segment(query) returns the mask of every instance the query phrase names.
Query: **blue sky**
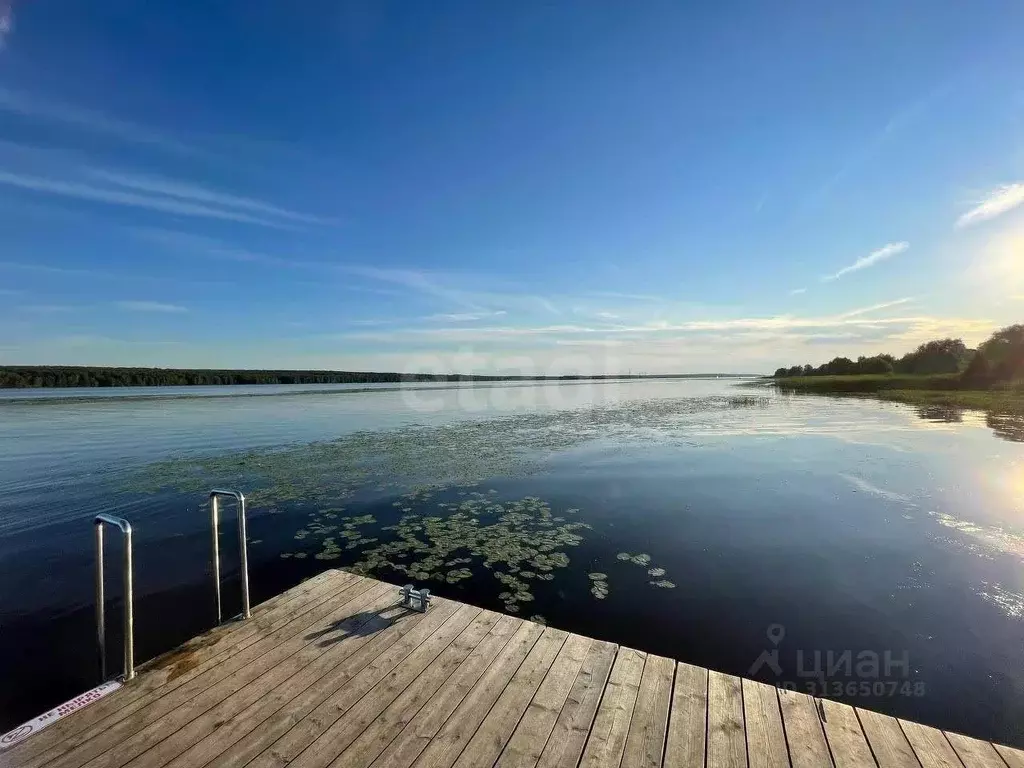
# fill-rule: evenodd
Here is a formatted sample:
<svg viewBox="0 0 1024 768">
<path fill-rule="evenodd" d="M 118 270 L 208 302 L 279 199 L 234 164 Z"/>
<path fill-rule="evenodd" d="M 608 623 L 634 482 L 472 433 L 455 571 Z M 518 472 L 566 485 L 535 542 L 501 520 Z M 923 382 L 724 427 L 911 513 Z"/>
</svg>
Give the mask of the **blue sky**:
<svg viewBox="0 0 1024 768">
<path fill-rule="evenodd" d="M 522 2 L 157 1 L 0 0 L 0 228 L 0 363 L 99 364 L 503 372 L 769 371 L 780 365 L 884 351 L 900 353 L 929 338 L 955 334 L 973 345 L 998 327 L 1024 318 L 1024 6 L 1015 0 L 830 3 Z"/>
</svg>

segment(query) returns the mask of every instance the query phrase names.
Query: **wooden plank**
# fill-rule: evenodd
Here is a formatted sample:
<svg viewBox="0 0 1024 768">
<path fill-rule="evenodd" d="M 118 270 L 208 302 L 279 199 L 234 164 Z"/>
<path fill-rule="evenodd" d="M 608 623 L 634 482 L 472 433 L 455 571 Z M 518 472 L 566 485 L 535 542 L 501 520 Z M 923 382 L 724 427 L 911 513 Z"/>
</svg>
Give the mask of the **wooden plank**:
<svg viewBox="0 0 1024 768">
<path fill-rule="evenodd" d="M 286 641 L 237 672 L 152 721 L 154 714 L 149 707 L 136 713 L 52 763 L 53 768 L 76 768 L 89 759 L 90 768 L 122 765 L 189 723 L 235 692 L 247 688 L 252 682 L 269 674 L 274 680 L 276 671 L 294 655 L 315 641 L 315 637 L 301 634 Z M 318 626 L 329 628 L 335 623 L 366 609 L 373 610 L 385 607 L 390 598 L 388 585 L 374 586 L 326 616 Z"/>
<path fill-rule="evenodd" d="M 518 724 L 512 723 L 514 731 L 496 763 L 496 768 L 512 768 L 536 765 L 587 656 L 593 644 L 592 640 L 576 635 L 570 635 L 523 715 Z"/>
<path fill-rule="evenodd" d="M 857 713 L 867 739 L 879 768 L 919 768 L 919 764 L 907 739 L 895 718 L 871 711 L 857 708 Z"/>
<path fill-rule="evenodd" d="M 672 703 L 666 742 L 665 766 L 704 766 L 706 746 L 707 716 L 708 669 L 683 663 L 677 663 Z"/>
<path fill-rule="evenodd" d="M 594 641 L 560 712 L 537 763 L 540 768 L 576 768 L 584 748 L 617 652 L 617 646 L 602 641 Z"/>
<path fill-rule="evenodd" d="M 371 724 L 338 757 L 335 762 L 348 768 L 365 768 L 374 761 L 452 675 L 464 666 L 471 667 L 476 659 L 489 659 L 498 653 L 522 622 L 518 619 L 484 610 L 479 617 Z"/>
<path fill-rule="evenodd" d="M 1001 744 L 997 744 L 993 743 L 995 750 L 1006 764 L 1010 768 L 1024 768 L 1024 753 L 1019 750 L 1015 750 L 1012 746 L 1005 746 Z"/>
<path fill-rule="evenodd" d="M 958 757 L 943 733 L 937 729 L 904 720 L 899 720 L 900 725 L 916 756 L 921 765 L 930 768 L 963 768 L 962 764 Z"/>
<path fill-rule="evenodd" d="M 407 621 L 393 627 L 396 640 L 385 650 L 386 640 L 379 640 L 380 655 L 321 705 L 323 713 L 330 704 L 331 718 L 345 716 L 343 721 L 336 722 L 323 736 L 332 733 L 339 752 L 378 714 L 480 613 L 480 609 L 445 600 L 444 606 L 435 605 L 431 612 L 438 615 L 414 623 Z M 225 720 L 221 713 L 212 713 L 220 723 L 217 729 L 201 742 L 195 744 L 169 764 L 167 768 L 187 768 L 208 763 L 249 733 L 259 732 L 261 743 L 272 744 L 272 734 L 278 731 L 269 721 L 280 715 L 279 720 L 293 722 L 295 711 L 291 704 L 299 696 L 308 691 L 320 691 L 325 696 L 337 687 L 337 680 L 348 678 L 349 667 L 340 672 L 344 662 L 351 664 L 352 655 L 350 646 L 339 654 L 327 653 L 274 691 L 257 699 L 246 709 Z M 343 704 L 356 701 L 361 693 L 372 689 L 375 696 L 346 712 Z M 343 736 L 338 725 L 343 725 L 350 733 L 358 724 L 358 730 L 342 745 Z M 396 607 L 396 615 L 401 615 L 402 609 Z M 381 684 L 373 688 L 378 678 Z M 368 659 L 370 651 L 363 654 Z"/>
<path fill-rule="evenodd" d="M 189 641 L 176 650 L 157 658 L 161 663 L 150 670 L 148 663 L 142 667 L 137 678 L 114 694 L 49 727 L 8 753 L 26 768 L 38 768 L 104 731 L 134 712 L 214 669 L 221 674 L 223 662 L 236 660 L 244 653 L 248 661 L 267 648 L 266 642 L 258 649 L 252 649 L 255 645 L 339 594 L 358 586 L 358 577 L 339 571 L 328 571 L 278 596 L 286 599 L 268 601 L 257 608 L 250 620 L 217 627 Z M 369 583 L 360 585 L 361 590 L 369 589 Z"/>
<path fill-rule="evenodd" d="M 818 702 L 827 741 L 837 768 L 875 768 L 876 764 L 856 713 L 852 706 L 820 698 Z"/>
<path fill-rule="evenodd" d="M 743 706 L 748 759 L 750 768 L 789 768 L 790 764 L 776 687 L 744 679 L 742 683 Z"/>
<path fill-rule="evenodd" d="M 1020 750 L 1006 746 L 994 744 L 994 747 L 1005 762 L 1008 768 L 1024 768 L 1024 753 Z"/>
<path fill-rule="evenodd" d="M 442 763 L 438 768 L 447 768 L 450 764 L 459 768 L 474 768 L 493 765 L 510 739 L 516 727 L 569 639 L 568 632 L 548 627 L 508 684 L 458 758 L 454 763 Z M 585 638 L 573 635 L 572 646 L 568 651 L 569 663 L 578 666 L 582 663 L 589 641 Z"/>
<path fill-rule="evenodd" d="M 620 765 L 647 655 L 630 648 L 620 648 L 611 673 L 580 763 L 581 768 L 607 768 Z"/>
<path fill-rule="evenodd" d="M 741 680 L 738 678 L 715 671 L 709 671 L 708 690 L 707 739 L 707 750 L 706 763 L 708 768 L 746 768 L 747 762 Z"/>
<path fill-rule="evenodd" d="M 486 696 L 491 705 L 462 713 L 456 712 L 452 719 L 458 718 L 462 720 L 455 729 L 442 729 L 436 740 L 429 744 L 414 764 L 420 768 L 449 768 L 459 762 L 461 755 L 471 747 L 474 754 L 480 754 L 480 764 L 487 763 L 482 757 L 495 747 L 489 764 L 493 764 L 518 720 L 508 723 L 507 731 L 503 729 L 502 719 L 518 709 L 521 716 L 565 640 L 568 633 L 551 628 L 542 628 L 542 634 L 514 674 L 498 690 L 496 685 Z M 483 734 L 482 740 L 476 737 Z"/>
<path fill-rule="evenodd" d="M 662 768 L 668 719 L 671 702 L 675 668 L 675 664 L 671 659 L 648 654 L 645 664 L 621 763 L 624 768 Z"/>
<path fill-rule="evenodd" d="M 539 638 L 543 627 L 529 622 L 522 622 L 512 637 L 484 670 L 480 670 L 479 658 L 474 665 L 465 665 L 439 690 L 373 764 L 379 768 L 405 768 L 414 763 L 430 744 L 440 744 L 442 751 L 447 744 L 465 743 Z"/>
<path fill-rule="evenodd" d="M 947 739 L 966 768 L 1006 768 L 1006 764 L 1001 759 L 992 744 L 959 734 L 949 732 L 945 732 Z"/>
<path fill-rule="evenodd" d="M 820 768 L 833 764 L 815 701 L 807 694 L 780 688 L 778 693 L 792 768 Z"/>
</svg>

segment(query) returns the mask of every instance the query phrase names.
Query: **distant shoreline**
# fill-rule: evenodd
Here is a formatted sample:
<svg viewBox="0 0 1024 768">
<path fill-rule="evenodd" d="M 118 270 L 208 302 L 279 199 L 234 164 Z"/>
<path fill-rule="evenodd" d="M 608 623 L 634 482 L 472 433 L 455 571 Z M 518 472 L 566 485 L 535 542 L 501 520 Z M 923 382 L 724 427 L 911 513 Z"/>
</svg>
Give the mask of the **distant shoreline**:
<svg viewBox="0 0 1024 768">
<path fill-rule="evenodd" d="M 420 374 L 384 372 L 248 369 L 191 369 L 72 366 L 0 366 L 0 389 L 165 387 L 339 384 L 498 382 L 554 382 L 663 379 L 753 378 L 759 374 L 700 373 L 694 374 L 619 374 L 542 376 L 518 375 Z"/>
</svg>

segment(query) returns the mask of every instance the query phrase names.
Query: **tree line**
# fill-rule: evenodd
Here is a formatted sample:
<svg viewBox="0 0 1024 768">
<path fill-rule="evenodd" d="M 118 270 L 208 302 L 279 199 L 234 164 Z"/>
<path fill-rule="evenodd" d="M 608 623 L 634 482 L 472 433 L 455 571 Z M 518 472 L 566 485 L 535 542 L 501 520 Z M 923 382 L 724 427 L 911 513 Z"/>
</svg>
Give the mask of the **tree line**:
<svg viewBox="0 0 1024 768">
<path fill-rule="evenodd" d="M 927 342 L 899 358 L 884 353 L 870 357 L 860 356 L 855 360 L 845 357 L 837 357 L 817 367 L 809 364 L 777 369 L 774 374 L 776 378 L 847 375 L 886 374 L 932 375 L 941 374 L 960 374 L 963 381 L 976 386 L 989 386 L 1000 383 L 1017 381 L 1024 377 L 1024 325 L 1018 324 L 999 330 L 976 349 L 968 349 L 961 339 L 946 338 Z"/>
<path fill-rule="evenodd" d="M 83 387 L 134 387 L 157 386 L 232 385 L 365 383 L 396 382 L 405 380 L 424 381 L 445 380 L 444 377 L 422 376 L 405 376 L 395 373 L 373 373 L 330 371 L 194 369 L 171 369 L 114 367 L 46 366 L 0 366 L 0 388 Z"/>
<path fill-rule="evenodd" d="M 55 366 L 0 366 L 0 388 L 134 387 L 165 386 L 296 384 L 348 384 L 481 381 L 533 381 L 537 380 L 568 381 L 588 379 L 600 380 L 626 378 L 655 378 L 647 375 L 573 375 L 551 376 L 436 374 L 406 374 L 390 372 L 200 369 L 178 369 L 111 367 Z M 673 378 L 685 378 L 690 375 L 678 375 Z"/>
</svg>

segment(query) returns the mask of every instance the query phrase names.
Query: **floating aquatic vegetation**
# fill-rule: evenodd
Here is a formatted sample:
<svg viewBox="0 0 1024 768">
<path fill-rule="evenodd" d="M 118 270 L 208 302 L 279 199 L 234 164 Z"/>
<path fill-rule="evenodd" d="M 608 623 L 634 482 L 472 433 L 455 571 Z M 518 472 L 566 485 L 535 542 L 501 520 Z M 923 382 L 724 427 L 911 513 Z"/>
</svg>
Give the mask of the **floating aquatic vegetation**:
<svg viewBox="0 0 1024 768">
<path fill-rule="evenodd" d="M 204 493 L 213 487 L 244 487 L 252 507 L 274 507 L 291 501 L 322 505 L 336 515 L 340 504 L 360 489 L 421 488 L 421 493 L 397 503 L 406 508 L 426 501 L 441 487 L 464 486 L 495 477 L 521 476 L 537 471 L 546 455 L 597 439 L 649 440 L 655 437 L 689 439 L 692 417 L 718 411 L 756 406 L 769 402 L 767 397 L 733 396 L 729 397 L 669 398 L 622 402 L 580 409 L 530 413 L 437 426 L 408 426 L 386 430 L 357 432 L 329 441 L 208 456 L 185 456 L 147 465 L 128 478 L 125 490 L 147 492 L 170 488 L 185 493 Z"/>
<path fill-rule="evenodd" d="M 509 502 L 494 499 L 495 494 L 463 489 L 457 502 L 440 501 L 401 516 L 391 525 L 379 526 L 374 515 L 338 517 L 335 525 L 324 525 L 316 513 L 303 529 L 302 539 L 319 538 L 322 549 L 313 556 L 320 560 L 338 560 L 345 550 L 358 549 L 358 560 L 347 568 L 359 574 L 398 574 L 419 582 L 435 581 L 452 585 L 487 574 L 502 587 L 498 597 L 507 613 L 519 613 L 523 604 L 533 602 L 535 584 L 554 580 L 557 572 L 571 565 L 567 549 L 581 544 L 589 524 L 569 521 L 553 513 L 549 504 L 533 496 Z M 609 575 L 601 571 L 587 573 L 593 598 L 603 600 L 610 594 Z M 645 567 L 651 563 L 649 554 L 620 553 L 619 559 Z M 419 489 L 403 495 L 402 511 L 414 497 L 418 501 L 434 495 Z M 665 576 L 665 569 L 653 567 L 647 570 L 651 577 Z M 675 587 L 670 581 L 649 581 L 651 585 L 664 588 Z M 377 535 L 365 535 L 371 525 Z M 433 508 L 445 514 L 429 514 Z"/>
<path fill-rule="evenodd" d="M 498 597 L 507 613 L 519 613 L 523 604 L 534 601 L 533 589 L 538 583 L 554 580 L 556 572 L 569 566 L 570 558 L 565 549 L 579 545 L 590 525 L 553 514 L 549 504 L 534 496 L 512 501 L 499 501 L 491 491 L 456 490 L 458 501 L 439 501 L 412 512 L 403 512 L 409 505 L 428 500 L 443 488 L 434 487 L 431 493 L 419 488 L 403 495 L 398 509 L 404 513 L 391 525 L 380 526 L 374 515 L 340 516 L 329 526 L 320 521 L 324 514 L 313 513 L 309 522 L 295 535 L 299 540 L 318 538 L 322 549 L 313 556 L 319 560 L 331 561 L 341 559 L 345 550 L 358 550 L 358 560 L 347 567 L 358 574 L 398 574 L 419 582 L 434 581 L 452 585 L 486 574 L 502 587 Z M 650 567 L 650 554 L 618 553 L 618 560 L 646 568 L 651 586 L 670 589 L 676 585 L 664 578 L 665 568 Z M 610 594 L 609 575 L 595 570 L 587 574 L 592 597 L 603 601 Z M 301 557 L 306 553 L 286 554 L 282 556 Z M 370 526 L 377 535 L 366 535 Z M 429 514 L 434 508 L 443 514 Z"/>
<path fill-rule="evenodd" d="M 618 560 L 631 562 L 641 566 L 646 566 L 650 564 L 651 559 L 649 555 L 641 553 L 637 554 L 633 554 L 622 552 L 617 555 Z"/>
</svg>

